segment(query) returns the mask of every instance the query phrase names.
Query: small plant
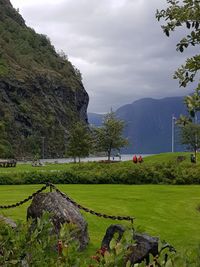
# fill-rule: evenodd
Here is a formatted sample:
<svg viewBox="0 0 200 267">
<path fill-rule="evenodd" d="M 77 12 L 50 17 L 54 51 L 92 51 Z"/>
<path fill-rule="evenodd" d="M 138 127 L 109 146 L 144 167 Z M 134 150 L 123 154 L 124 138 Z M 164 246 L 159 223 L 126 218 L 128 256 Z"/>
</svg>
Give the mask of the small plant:
<svg viewBox="0 0 200 267">
<path fill-rule="evenodd" d="M 9 226 L 2 223 L 0 225 L 0 266 L 16 266 L 53 267 L 57 266 L 61 267 L 68 266 L 80 266 L 80 258 L 77 251 L 77 245 L 72 237 L 73 231 L 75 231 L 75 227 L 69 224 L 64 224 L 61 229 L 59 236 L 53 233 L 53 226 L 50 220 L 49 214 L 45 213 L 42 217 L 37 219 L 37 224 L 34 228 L 31 221 L 27 221 L 29 222 L 23 224 L 19 223 L 16 229 L 13 229 Z"/>
<path fill-rule="evenodd" d="M 84 252 L 78 252 L 78 245 L 73 238 L 73 231 L 77 230 L 72 224 L 64 224 L 61 228 L 59 235 L 53 234 L 53 226 L 50 220 L 50 215 L 46 213 L 39 219 L 37 219 L 37 223 L 34 228 L 31 220 L 26 223 L 19 223 L 15 229 L 14 229 L 2 222 L 0 222 L 0 265 L 5 267 L 14 266 L 19 267 L 23 266 L 46 267 L 137 267 L 146 267 L 145 261 L 141 263 L 133 265 L 130 261 L 129 258 L 130 253 L 132 253 L 131 246 L 136 245 L 132 237 L 132 230 L 126 230 L 122 239 L 119 243 L 117 239 L 117 236 L 111 241 L 109 250 L 105 248 L 101 248 L 92 256 L 86 256 Z M 176 253 L 173 251 L 164 250 L 156 257 L 150 256 L 150 263 L 147 267 L 200 267 L 200 246 L 196 250 L 190 251 L 186 251 L 184 255 Z"/>
</svg>

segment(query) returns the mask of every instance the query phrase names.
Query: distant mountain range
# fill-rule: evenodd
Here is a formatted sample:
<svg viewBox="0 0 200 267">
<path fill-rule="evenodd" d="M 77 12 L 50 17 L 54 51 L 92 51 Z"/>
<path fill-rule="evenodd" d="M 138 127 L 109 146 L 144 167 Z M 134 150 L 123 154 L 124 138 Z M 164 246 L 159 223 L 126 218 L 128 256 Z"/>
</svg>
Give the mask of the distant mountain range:
<svg viewBox="0 0 200 267">
<path fill-rule="evenodd" d="M 172 133 L 172 116 L 178 117 L 182 114 L 187 114 L 186 106 L 185 106 L 183 101 L 183 97 L 170 97 L 161 99 L 144 98 L 136 101 L 131 104 L 125 105 L 116 110 L 116 114 L 118 118 L 124 120 L 125 122 L 124 136 L 129 139 L 129 146 L 125 149 L 123 149 L 122 153 L 140 153 L 142 154 L 167 152 L 171 151 Z M 100 126 L 102 124 L 103 116 L 102 114 L 89 113 L 88 116 L 89 123 L 96 126 Z M 175 151 L 179 151 L 183 150 L 183 146 L 181 146 L 179 139 L 180 139 L 178 131 L 177 126 L 175 126 Z"/>
</svg>

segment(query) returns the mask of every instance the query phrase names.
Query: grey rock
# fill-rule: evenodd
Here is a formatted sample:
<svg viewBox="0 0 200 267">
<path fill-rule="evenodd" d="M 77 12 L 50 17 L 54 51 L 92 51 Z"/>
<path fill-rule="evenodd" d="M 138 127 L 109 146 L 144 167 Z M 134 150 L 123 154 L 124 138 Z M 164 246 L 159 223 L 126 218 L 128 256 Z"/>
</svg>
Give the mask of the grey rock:
<svg viewBox="0 0 200 267">
<path fill-rule="evenodd" d="M 12 219 L 4 217 L 5 216 L 0 215 L 0 222 L 4 222 L 4 223 L 9 225 L 13 228 L 16 228 L 18 226 L 16 224 Z"/>
<path fill-rule="evenodd" d="M 32 218 L 40 218 L 44 212 L 49 212 L 54 226 L 55 231 L 58 235 L 62 224 L 67 223 L 71 223 L 76 225 L 77 229 L 74 238 L 78 240 L 80 245 L 79 248 L 81 250 L 85 249 L 89 241 L 89 237 L 87 229 L 87 222 L 85 221 L 78 208 L 68 201 L 62 197 L 59 193 L 55 192 L 51 192 L 47 193 L 41 193 L 36 195 L 27 210 L 27 219 L 31 217 Z"/>
<path fill-rule="evenodd" d="M 125 229 L 122 225 L 114 224 L 116 225 L 111 225 L 107 228 L 106 233 L 103 238 L 101 245 L 101 248 L 105 248 L 109 250 L 110 250 L 110 243 L 113 238 L 114 234 L 117 233 L 118 233 L 118 236 L 117 241 L 119 242 L 121 239 L 124 233 Z"/>
<path fill-rule="evenodd" d="M 177 156 L 176 161 L 179 163 L 185 160 L 186 160 L 186 156 L 184 156 L 180 155 L 182 156 Z"/>
<path fill-rule="evenodd" d="M 153 237 L 146 234 L 134 233 L 133 238 L 134 239 L 136 243 L 133 245 L 129 245 L 129 249 L 131 252 L 125 260 L 124 267 L 129 259 L 130 263 L 131 261 L 131 266 L 133 266 L 137 263 L 141 263 L 142 261 L 146 260 L 147 266 L 149 263 L 149 254 L 151 254 L 154 256 L 158 255 L 158 244 L 159 240 L 157 237 Z M 110 250 L 110 243 L 115 233 L 118 233 L 118 236 L 117 241 L 118 243 L 121 239 L 125 230 L 125 228 L 121 225 L 110 225 L 106 231 L 106 233 L 102 241 L 101 248 L 105 248 L 109 250 Z"/>
<path fill-rule="evenodd" d="M 159 253 L 158 249 L 158 245 L 159 239 L 156 237 L 149 236 L 148 234 L 140 233 L 135 233 L 133 237 L 133 238 L 136 242 L 136 245 L 130 247 L 131 253 L 128 258 L 132 264 L 139 263 L 140 263 L 145 260 L 147 265 L 149 264 L 149 255 L 151 254 L 155 257 Z"/>
</svg>

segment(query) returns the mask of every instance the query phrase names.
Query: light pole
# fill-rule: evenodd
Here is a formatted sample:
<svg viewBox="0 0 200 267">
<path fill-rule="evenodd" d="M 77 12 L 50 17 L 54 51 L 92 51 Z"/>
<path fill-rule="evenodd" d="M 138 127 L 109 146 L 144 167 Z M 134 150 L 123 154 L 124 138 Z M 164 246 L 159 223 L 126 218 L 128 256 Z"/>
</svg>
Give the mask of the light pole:
<svg viewBox="0 0 200 267">
<path fill-rule="evenodd" d="M 172 127 L 171 140 L 172 138 L 171 143 L 171 149 L 173 154 L 174 150 L 174 129 L 176 118 L 173 114 L 172 116 L 172 119 L 171 124 L 172 122 Z"/>
</svg>

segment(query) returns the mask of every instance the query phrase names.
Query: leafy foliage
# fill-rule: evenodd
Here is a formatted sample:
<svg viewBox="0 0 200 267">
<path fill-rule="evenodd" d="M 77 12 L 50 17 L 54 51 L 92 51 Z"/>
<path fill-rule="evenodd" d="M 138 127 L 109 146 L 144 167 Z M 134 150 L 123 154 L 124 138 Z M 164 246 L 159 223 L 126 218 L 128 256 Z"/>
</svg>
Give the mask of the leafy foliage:
<svg viewBox="0 0 200 267">
<path fill-rule="evenodd" d="M 181 141 L 183 145 L 184 144 L 188 145 L 188 149 L 190 149 L 195 152 L 196 150 L 200 148 L 200 125 L 191 123 L 190 123 L 182 127 Z"/>
<path fill-rule="evenodd" d="M 156 17 L 158 20 L 163 19 L 165 20 L 166 24 L 162 26 L 164 33 L 169 37 L 171 32 L 175 31 L 177 28 L 181 28 L 186 29 L 187 35 L 181 39 L 177 45 L 177 51 L 183 52 L 187 48 L 190 46 L 195 46 L 200 44 L 200 23 L 199 19 L 200 15 L 200 4 L 198 0 L 182 0 L 184 1 L 176 0 L 167 0 L 168 6 L 164 11 L 164 9 L 160 11 L 157 10 Z M 188 83 L 193 82 L 196 75 L 200 68 L 200 55 L 196 55 L 191 58 L 187 58 L 185 65 L 181 66 L 175 73 L 174 78 L 179 80 L 179 85 L 185 87 Z M 200 89 L 199 83 L 197 89 Z"/>
<path fill-rule="evenodd" d="M 197 159 L 197 150 L 200 146 L 199 141 L 200 136 L 199 133 L 200 129 L 200 125 L 198 124 L 197 115 L 200 110 L 200 97 L 199 92 L 197 89 L 194 94 L 185 97 L 185 103 L 187 107 L 189 113 L 189 117 L 181 115 L 179 119 L 177 120 L 177 124 L 180 126 L 182 131 L 181 136 L 181 140 L 182 144 L 184 144 L 188 145 L 188 148 L 193 150 L 195 154 L 195 163 Z"/>
<path fill-rule="evenodd" d="M 200 184 L 200 179 L 199 175 L 200 169 L 200 164 L 193 165 L 190 161 L 189 154 L 184 161 L 179 163 L 175 157 L 169 161 L 165 160 L 159 162 L 159 160 L 155 160 L 155 162 L 150 163 L 145 158 L 143 164 L 134 164 L 131 162 L 124 162 L 107 164 L 103 163 L 62 164 L 40 167 L 30 167 L 20 171 L 19 169 L 21 166 L 17 165 L 17 167 L 10 170 L 3 170 L 0 173 L 0 184 L 41 184 L 49 182 L 56 184 L 173 184 Z"/>
<path fill-rule="evenodd" d="M 77 245 L 72 237 L 72 231 L 76 231 L 73 225 L 63 225 L 58 236 L 52 232 L 53 226 L 49 218 L 49 214 L 45 213 L 42 218 L 38 218 L 36 227 L 32 228 L 31 224 L 32 222 L 18 224 L 16 229 L 14 229 L 2 222 L 0 222 L 0 262 L 1 266 L 33 266 L 38 267 L 42 266 L 47 267 L 52 267 L 56 266 L 63 267 L 89 267 L 122 267 L 120 266 L 128 267 L 132 266 L 130 262 L 126 260 L 131 252 L 130 247 L 134 245 L 134 241 L 132 238 L 132 230 L 127 229 L 121 241 L 117 241 L 117 237 L 114 238 L 111 243 L 111 250 L 109 251 L 103 248 L 98 250 L 93 256 L 88 256 L 77 251 Z M 199 261 L 200 257 L 199 248 L 192 251 L 187 251 L 184 255 L 171 253 L 164 250 L 155 260 L 152 256 L 150 259 L 152 267 L 156 266 L 165 267 L 163 266 L 174 267 L 199 267 Z M 144 261 L 136 266 L 141 267 L 146 266 Z"/>
<path fill-rule="evenodd" d="M 122 147 L 127 146 L 128 142 L 124 137 L 123 139 L 122 134 L 124 126 L 124 122 L 117 119 L 114 112 L 111 112 L 106 115 L 105 115 L 102 127 L 98 128 L 95 129 L 95 134 L 97 146 L 97 150 L 106 152 L 108 157 L 108 160 L 110 160 L 112 150 L 114 149 L 118 150 Z"/>
<path fill-rule="evenodd" d="M 170 33 L 174 31 L 180 27 L 186 30 L 187 35 L 181 39 L 177 45 L 177 51 L 184 52 L 184 50 L 190 46 L 195 46 L 200 44 L 200 2 L 197 0 L 167 0 L 168 6 L 165 10 L 157 11 L 156 16 L 157 20 L 163 19 L 167 22 L 162 27 L 165 34 L 169 37 Z M 182 65 L 175 73 L 174 78 L 179 80 L 180 86 L 186 87 L 188 83 L 193 82 L 198 73 L 200 69 L 200 55 L 196 55 L 191 58 L 187 58 L 185 65 Z M 183 132 L 182 137 L 182 143 L 187 144 L 194 149 L 196 158 L 197 148 L 199 147 L 198 140 L 198 126 L 194 125 L 191 123 L 184 128 L 182 128 Z M 194 93 L 194 95 L 185 97 L 185 101 L 190 117 L 194 119 L 195 125 L 197 122 L 196 116 L 198 111 L 200 110 L 200 85 L 199 80 Z M 186 118 L 183 122 L 183 117 L 179 120 L 179 124 L 183 123 L 183 125 L 187 124 Z M 190 127 L 191 132 L 189 135 L 189 128 Z"/>
<path fill-rule="evenodd" d="M 13 229 L 9 226 L 4 224 L 5 223 L 0 223 L 0 262 L 1 266 L 33 266 L 38 267 L 43 266 L 47 267 L 60 266 L 80 266 L 80 260 L 78 256 L 77 247 L 73 240 L 72 235 L 73 230 L 72 225 L 63 225 L 60 232 L 59 236 L 53 233 L 53 226 L 50 220 L 49 214 L 45 213 L 41 219 L 39 217 L 37 220 L 37 224 L 35 228 L 31 227 L 32 222 L 18 224 L 17 229 Z"/>
<path fill-rule="evenodd" d="M 81 122 L 77 122 L 77 123 L 73 125 L 73 127 L 69 132 L 69 136 L 67 144 L 67 150 L 66 152 L 67 156 L 74 158 L 74 162 L 76 162 L 76 157 L 78 157 L 80 163 L 80 158 L 88 156 L 92 148 L 92 140 L 91 135 L 87 126 Z"/>
</svg>

